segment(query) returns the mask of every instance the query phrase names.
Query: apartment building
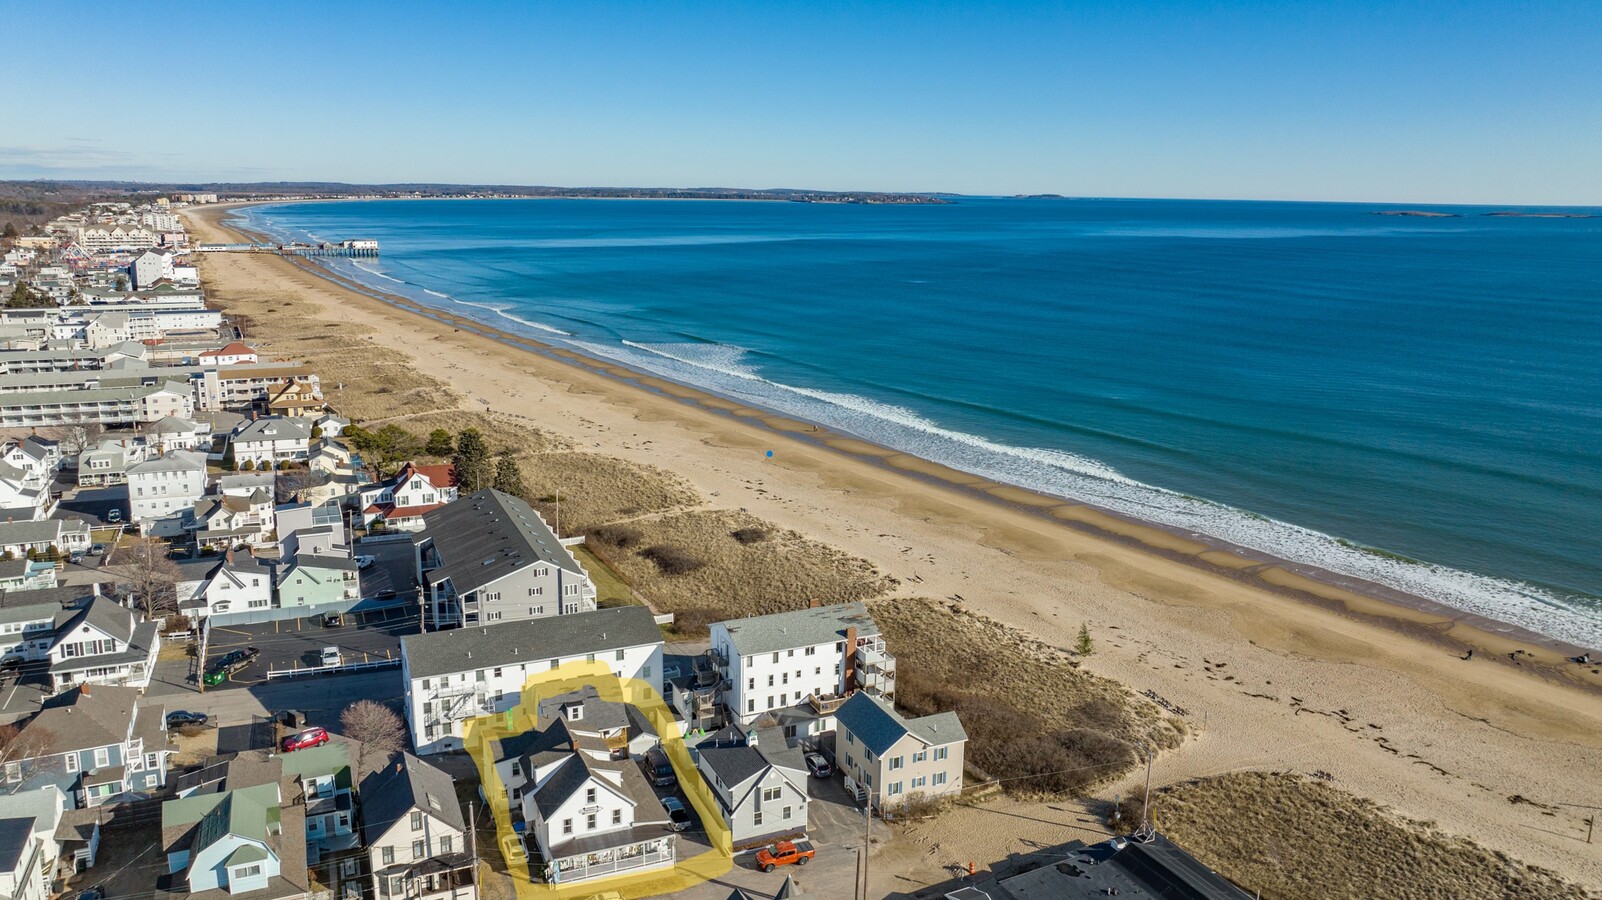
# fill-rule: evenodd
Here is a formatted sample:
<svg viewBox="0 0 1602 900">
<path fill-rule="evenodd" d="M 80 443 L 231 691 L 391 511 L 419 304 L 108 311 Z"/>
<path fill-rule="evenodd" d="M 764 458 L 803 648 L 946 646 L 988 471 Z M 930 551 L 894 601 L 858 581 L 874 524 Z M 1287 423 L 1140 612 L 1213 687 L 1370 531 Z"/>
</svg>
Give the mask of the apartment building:
<svg viewBox="0 0 1602 900">
<path fill-rule="evenodd" d="M 642 607 L 630 606 L 475 628 L 456 629 L 403 637 L 401 651 L 405 712 L 416 752 L 422 755 L 462 748 L 463 722 L 476 716 L 502 712 L 518 704 L 527 678 L 573 662 L 600 662 L 620 678 L 661 683 L 663 639 L 650 611 Z"/>
<path fill-rule="evenodd" d="M 308 420 L 290 417 L 269 416 L 242 423 L 230 438 L 236 466 L 244 466 L 247 462 L 258 468 L 274 469 L 284 462 L 303 461 L 308 458 L 312 425 Z"/>
<path fill-rule="evenodd" d="M 739 848 L 805 833 L 808 826 L 809 775 L 801 748 L 791 748 L 778 728 L 762 732 L 728 727 L 702 740 L 696 747 L 697 767 L 717 800 L 718 809 L 732 833 L 733 847 Z"/>
<path fill-rule="evenodd" d="M 419 578 L 427 594 L 426 627 L 430 629 L 483 626 L 594 611 L 596 589 L 585 570 L 538 513 L 522 500 L 492 489 L 480 491 L 423 514 L 424 530 L 416 539 Z"/>
<path fill-rule="evenodd" d="M 785 719 L 787 736 L 794 739 L 831 730 L 833 714 L 853 691 L 864 690 L 890 699 L 894 697 L 896 663 L 865 604 L 859 601 L 714 623 L 711 628 L 709 659 L 722 677 L 722 702 L 736 722 L 747 727 L 767 715 Z"/>
<path fill-rule="evenodd" d="M 146 534 L 163 537 L 174 537 L 184 533 L 186 520 L 192 513 L 197 502 L 204 496 L 207 484 L 207 461 L 204 454 L 185 450 L 174 450 L 163 455 L 137 463 L 126 470 L 130 520 Z"/>
</svg>

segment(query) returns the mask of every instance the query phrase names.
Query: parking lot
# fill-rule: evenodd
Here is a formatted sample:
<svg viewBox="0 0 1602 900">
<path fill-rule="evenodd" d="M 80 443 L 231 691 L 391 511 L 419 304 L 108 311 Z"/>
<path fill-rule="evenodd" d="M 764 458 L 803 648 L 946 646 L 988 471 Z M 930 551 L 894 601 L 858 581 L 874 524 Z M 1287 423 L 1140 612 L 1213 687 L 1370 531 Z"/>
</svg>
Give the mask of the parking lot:
<svg viewBox="0 0 1602 900">
<path fill-rule="evenodd" d="M 341 626 L 326 628 L 321 617 L 285 620 L 249 625 L 214 626 L 210 633 L 207 665 L 233 650 L 254 647 L 260 651 L 258 656 L 219 685 L 206 687 L 208 691 L 252 686 L 265 683 L 269 669 L 273 671 L 320 667 L 324 647 L 337 647 L 345 664 L 398 659 L 401 636 L 418 633 L 418 612 L 415 606 L 405 605 L 370 612 L 345 614 Z"/>
<path fill-rule="evenodd" d="M 396 541 L 383 541 L 363 540 L 356 543 L 354 553 L 359 556 L 372 556 L 375 563 L 360 570 L 360 581 L 362 596 L 367 597 L 399 596 L 413 599 L 417 588 L 416 563 L 413 546 L 410 540 Z"/>
<path fill-rule="evenodd" d="M 82 519 L 97 527 L 111 524 L 109 517 L 114 509 L 120 521 L 124 521 L 129 513 L 126 486 L 94 487 L 79 488 L 72 486 L 64 491 L 59 506 L 60 510 L 76 518 Z"/>
</svg>

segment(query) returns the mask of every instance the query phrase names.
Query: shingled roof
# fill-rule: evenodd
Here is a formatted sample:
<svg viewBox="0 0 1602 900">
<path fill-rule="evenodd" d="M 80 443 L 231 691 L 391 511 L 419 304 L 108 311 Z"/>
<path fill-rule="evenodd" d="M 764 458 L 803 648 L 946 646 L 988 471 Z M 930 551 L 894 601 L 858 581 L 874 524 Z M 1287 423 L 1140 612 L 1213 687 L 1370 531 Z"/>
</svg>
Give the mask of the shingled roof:
<svg viewBox="0 0 1602 900">
<path fill-rule="evenodd" d="M 650 611 L 642 606 L 627 606 L 477 627 L 403 636 L 402 651 L 410 678 L 416 679 L 513 663 L 538 662 L 592 652 L 596 653 L 662 642 L 662 635 Z"/>
<path fill-rule="evenodd" d="M 501 579 L 525 567 L 542 563 L 556 566 L 582 577 L 586 573 L 537 512 L 519 498 L 488 488 L 423 514 L 425 530 L 421 538 L 431 541 L 442 565 L 427 576 L 435 583 L 449 577 L 458 594 L 464 594 Z"/>
</svg>

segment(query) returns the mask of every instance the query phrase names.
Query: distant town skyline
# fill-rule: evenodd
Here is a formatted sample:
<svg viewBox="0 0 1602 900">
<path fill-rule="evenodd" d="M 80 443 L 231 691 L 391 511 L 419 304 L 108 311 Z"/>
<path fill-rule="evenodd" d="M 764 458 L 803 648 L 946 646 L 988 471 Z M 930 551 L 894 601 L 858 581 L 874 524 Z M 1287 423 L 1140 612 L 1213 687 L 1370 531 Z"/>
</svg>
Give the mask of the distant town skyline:
<svg viewBox="0 0 1602 900">
<path fill-rule="evenodd" d="M 1564 1 L 1522 6 L 1484 2 L 1261 5 L 1231 2 L 1092 4 L 643 4 L 452 6 L 402 2 L 340 5 L 199 6 L 148 31 L 127 7 L 91 2 L 23 5 L 7 13 L 15 36 L 8 53 L 8 128 L 0 139 L 0 177 L 172 181 L 315 181 L 842 190 L 1094 196 L 1602 206 L 1602 167 L 1595 164 L 1602 123 L 1602 4 Z"/>
</svg>

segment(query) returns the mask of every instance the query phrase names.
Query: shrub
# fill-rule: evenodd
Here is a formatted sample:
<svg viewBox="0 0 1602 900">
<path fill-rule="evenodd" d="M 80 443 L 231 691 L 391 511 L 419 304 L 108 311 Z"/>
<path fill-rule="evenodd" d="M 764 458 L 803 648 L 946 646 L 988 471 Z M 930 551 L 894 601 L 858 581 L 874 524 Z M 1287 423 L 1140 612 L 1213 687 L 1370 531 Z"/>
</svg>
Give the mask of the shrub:
<svg viewBox="0 0 1602 900">
<path fill-rule="evenodd" d="M 716 609 L 704 607 L 695 607 L 675 611 L 672 626 L 675 633 L 682 635 L 700 635 L 708 632 L 710 624 L 727 619 L 727 615 Z"/>
<path fill-rule="evenodd" d="M 250 472 L 256 470 L 256 464 L 254 460 L 250 460 L 246 459 L 239 467 L 243 471 Z"/>
<path fill-rule="evenodd" d="M 769 538 L 769 530 L 759 527 L 744 527 L 731 532 L 731 537 L 742 545 L 749 545 L 759 543 Z"/>
<path fill-rule="evenodd" d="M 602 544 L 621 549 L 628 549 L 639 544 L 643 539 L 643 534 L 638 528 L 628 525 L 603 525 L 592 530 L 587 534 Z"/>
<path fill-rule="evenodd" d="M 681 548 L 670 544 L 659 544 L 640 550 L 639 555 L 655 563 L 662 574 L 671 576 L 687 574 L 703 567 L 704 562 Z"/>
</svg>

